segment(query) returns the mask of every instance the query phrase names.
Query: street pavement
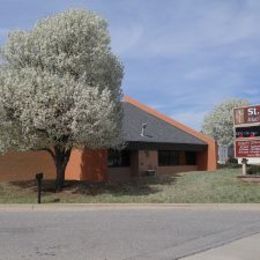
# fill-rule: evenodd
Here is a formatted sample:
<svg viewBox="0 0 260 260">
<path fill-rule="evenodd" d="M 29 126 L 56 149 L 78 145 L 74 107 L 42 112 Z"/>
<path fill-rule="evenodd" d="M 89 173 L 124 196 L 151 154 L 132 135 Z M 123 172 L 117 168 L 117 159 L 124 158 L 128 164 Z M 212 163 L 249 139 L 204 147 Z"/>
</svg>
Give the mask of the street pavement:
<svg viewBox="0 0 260 260">
<path fill-rule="evenodd" d="M 179 259 L 183 257 L 197 257 L 201 252 L 210 253 L 212 249 L 217 250 L 237 242 L 241 239 L 251 238 L 260 232 L 260 207 L 246 208 L 233 206 L 229 207 L 204 207 L 194 206 L 190 207 L 158 206 L 128 206 L 99 206 L 101 207 L 79 205 L 72 207 L 68 206 L 25 208 L 21 207 L 0 208 L 0 260 L 39 259 L 62 259 L 107 260 L 172 259 Z M 260 252 L 248 250 L 252 257 L 246 259 L 260 259 L 260 255 L 254 256 Z M 259 245 L 259 240 L 252 239 L 248 244 L 255 242 Z M 214 259 L 207 255 L 203 258 L 193 258 L 196 259 Z M 237 245 L 237 250 L 244 249 Z M 239 258 L 228 258 L 230 260 Z M 218 259 L 227 259 L 225 258 L 214 258 Z"/>
</svg>

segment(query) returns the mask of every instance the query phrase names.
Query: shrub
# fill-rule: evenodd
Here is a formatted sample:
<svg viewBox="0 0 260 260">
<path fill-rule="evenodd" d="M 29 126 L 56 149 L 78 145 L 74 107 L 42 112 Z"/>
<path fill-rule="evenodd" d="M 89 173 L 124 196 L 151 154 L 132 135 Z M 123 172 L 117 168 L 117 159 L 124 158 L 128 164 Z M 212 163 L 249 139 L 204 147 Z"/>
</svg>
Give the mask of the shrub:
<svg viewBox="0 0 260 260">
<path fill-rule="evenodd" d="M 233 169 L 234 168 L 238 168 L 242 166 L 238 164 L 238 160 L 235 158 L 229 158 L 225 165 L 224 164 L 224 168 L 229 168 Z"/>
<path fill-rule="evenodd" d="M 260 175 L 260 165 L 250 165 L 247 170 L 247 174 L 254 175 Z"/>
</svg>

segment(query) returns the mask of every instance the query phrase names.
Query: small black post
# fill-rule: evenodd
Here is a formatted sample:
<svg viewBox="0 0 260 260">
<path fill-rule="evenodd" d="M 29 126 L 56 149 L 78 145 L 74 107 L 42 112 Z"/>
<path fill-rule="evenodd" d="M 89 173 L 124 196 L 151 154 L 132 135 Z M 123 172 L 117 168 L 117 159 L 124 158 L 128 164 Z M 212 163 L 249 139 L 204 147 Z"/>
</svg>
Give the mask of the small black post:
<svg viewBox="0 0 260 260">
<path fill-rule="evenodd" d="M 35 176 L 37 182 L 38 190 L 38 204 L 41 204 L 41 193 L 42 185 L 43 173 L 37 173 Z"/>
</svg>

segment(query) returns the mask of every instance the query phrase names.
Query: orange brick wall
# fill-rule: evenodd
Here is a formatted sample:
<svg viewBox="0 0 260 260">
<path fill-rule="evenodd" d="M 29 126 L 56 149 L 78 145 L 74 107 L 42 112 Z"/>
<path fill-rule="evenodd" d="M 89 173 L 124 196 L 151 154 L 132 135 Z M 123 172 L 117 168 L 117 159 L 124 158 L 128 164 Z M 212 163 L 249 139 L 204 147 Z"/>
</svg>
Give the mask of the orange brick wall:
<svg viewBox="0 0 260 260">
<path fill-rule="evenodd" d="M 35 179 L 35 174 L 39 172 L 44 172 L 44 179 L 56 179 L 56 172 L 55 168 L 54 163 L 51 157 L 47 152 L 42 151 L 40 152 L 11 152 L 4 155 L 0 157 L 0 181 L 15 181 Z M 107 155 L 106 151 L 102 150 L 96 151 L 84 150 L 84 151 L 74 149 L 71 154 L 70 160 L 67 166 L 65 178 L 73 180 L 83 180 L 96 182 L 97 181 L 103 181 L 107 179 Z"/>
<path fill-rule="evenodd" d="M 138 167 L 139 176 L 141 176 L 145 174 L 145 171 L 150 170 L 155 170 L 156 172 L 158 165 L 158 154 L 157 150 L 140 150 L 139 153 L 139 169 Z"/>
<path fill-rule="evenodd" d="M 108 173 L 108 180 L 112 182 L 122 182 L 129 181 L 131 179 L 132 175 L 131 167 L 117 167 L 115 168 L 108 168 L 107 175 Z"/>
<path fill-rule="evenodd" d="M 44 179 L 51 179 L 55 178 L 55 170 L 54 163 L 50 155 L 46 152 L 10 152 L 0 157 L 0 181 L 10 181 L 27 180 L 35 178 L 35 174 L 39 172 L 44 172 Z"/>
<path fill-rule="evenodd" d="M 78 150 L 76 149 L 72 151 L 71 155 L 66 171 L 66 179 L 75 180 L 81 180 L 97 182 L 103 181 L 107 180 L 107 154 L 106 150 Z"/>
</svg>

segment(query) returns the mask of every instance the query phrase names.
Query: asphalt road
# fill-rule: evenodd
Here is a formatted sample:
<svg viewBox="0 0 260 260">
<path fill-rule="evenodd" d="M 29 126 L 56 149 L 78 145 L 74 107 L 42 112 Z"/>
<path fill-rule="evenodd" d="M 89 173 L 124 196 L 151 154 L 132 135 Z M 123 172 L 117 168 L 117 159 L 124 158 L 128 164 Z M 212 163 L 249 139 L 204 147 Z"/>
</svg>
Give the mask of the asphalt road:
<svg viewBox="0 0 260 260">
<path fill-rule="evenodd" d="M 129 208 L 100 208 L 75 207 L 71 208 L 61 209 L 52 208 L 43 210 L 39 209 L 34 210 L 17 208 L 9 210 L 0 209 L 0 260 L 35 259 L 61 259 L 86 260 L 99 259 L 103 260 L 132 259 L 136 260 L 143 259 L 176 259 L 225 244 L 238 239 L 260 232 L 260 210 L 254 209 L 247 210 L 243 209 L 191 208 L 154 207 L 148 208 L 133 207 Z"/>
</svg>

